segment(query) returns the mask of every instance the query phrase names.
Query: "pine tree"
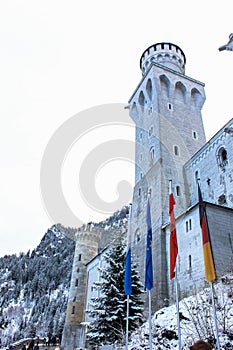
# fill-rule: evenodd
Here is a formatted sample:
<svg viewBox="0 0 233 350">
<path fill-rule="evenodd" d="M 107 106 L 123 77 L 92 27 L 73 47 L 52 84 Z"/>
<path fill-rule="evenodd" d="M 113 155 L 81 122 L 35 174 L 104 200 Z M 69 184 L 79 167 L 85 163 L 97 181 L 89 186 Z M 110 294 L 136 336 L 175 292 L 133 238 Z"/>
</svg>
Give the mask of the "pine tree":
<svg viewBox="0 0 233 350">
<path fill-rule="evenodd" d="M 87 311 L 93 319 L 88 326 L 87 338 L 90 345 L 113 344 L 123 344 L 125 340 L 126 320 L 127 297 L 124 292 L 124 282 L 125 260 L 126 255 L 125 246 L 122 242 L 122 239 L 117 239 L 115 243 L 109 251 L 105 255 L 105 268 L 100 269 L 100 282 L 94 285 L 99 291 L 99 298 L 93 298 L 91 304 L 91 310 Z M 143 304 L 141 299 L 141 295 L 143 291 L 143 287 L 139 280 L 138 274 L 136 271 L 136 266 L 132 263 L 132 295 L 130 295 L 129 329 L 129 332 L 139 327 L 143 322 Z"/>
</svg>

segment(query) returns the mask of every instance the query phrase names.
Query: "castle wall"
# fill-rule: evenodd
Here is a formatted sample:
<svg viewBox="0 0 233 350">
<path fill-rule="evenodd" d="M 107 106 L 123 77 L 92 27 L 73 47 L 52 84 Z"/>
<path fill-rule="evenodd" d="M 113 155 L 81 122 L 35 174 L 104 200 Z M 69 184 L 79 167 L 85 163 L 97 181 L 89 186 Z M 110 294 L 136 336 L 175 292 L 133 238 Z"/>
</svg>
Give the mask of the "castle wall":
<svg viewBox="0 0 233 350">
<path fill-rule="evenodd" d="M 228 207 L 233 208 L 233 135 L 223 131 L 227 128 L 230 128 L 233 123 L 232 119 L 207 143 L 186 163 L 184 168 L 188 186 L 189 206 L 193 205 L 197 200 L 197 186 L 196 184 L 197 178 L 200 178 L 200 183 L 203 199 L 208 202 L 221 205 Z M 224 148 L 227 151 L 225 156 L 221 154 L 221 153 Z M 226 159 L 222 159 L 225 157 L 226 155 Z"/>
<path fill-rule="evenodd" d="M 197 204 L 178 218 L 176 220 L 177 238 L 178 246 L 177 269 L 177 276 L 179 291 L 179 295 L 180 299 L 195 293 L 206 285 L 203 255 L 202 233 L 201 232 L 199 214 L 199 206 Z M 205 203 L 210 237 L 217 278 L 233 270 L 233 210 L 227 208 L 221 207 L 207 203 Z M 167 273 L 169 304 L 175 303 L 175 279 L 170 280 L 169 273 Z M 168 224 L 164 230 L 166 237 L 166 254 L 168 269 L 169 272 L 170 259 L 169 255 L 170 249 L 170 229 Z"/>
</svg>

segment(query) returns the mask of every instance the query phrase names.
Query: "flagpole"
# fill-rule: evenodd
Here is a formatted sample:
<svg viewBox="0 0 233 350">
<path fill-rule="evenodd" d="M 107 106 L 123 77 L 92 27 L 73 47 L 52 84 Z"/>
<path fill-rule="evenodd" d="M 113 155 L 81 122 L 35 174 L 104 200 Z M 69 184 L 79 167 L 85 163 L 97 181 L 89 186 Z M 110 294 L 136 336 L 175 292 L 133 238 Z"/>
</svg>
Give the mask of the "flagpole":
<svg viewBox="0 0 233 350">
<path fill-rule="evenodd" d="M 176 303 L 177 320 L 178 338 L 178 342 L 179 350 L 181 350 L 181 333 L 180 326 L 179 307 L 178 288 L 177 269 L 177 264 L 175 259 L 175 266 L 172 267 L 172 277 L 171 274 L 171 270 L 170 272 L 170 278 L 171 280 L 174 276 L 175 274 L 175 285 Z M 172 192 L 172 180 L 169 180 L 169 206 L 170 224 L 170 240 L 171 240 L 171 236 L 171 235 L 175 233 L 173 232 L 174 230 L 176 234 L 175 220 L 174 217 L 173 205 L 174 207 L 175 201 Z M 170 255 L 171 253 L 171 241 L 170 242 Z M 174 199 L 172 200 L 174 201 L 170 202 L 171 197 Z M 170 265 L 171 263 L 171 254 L 170 256 Z M 177 249 L 177 255 L 178 253 L 178 247 Z M 171 205 L 173 206 L 170 207 L 170 204 Z M 175 272 L 174 274 L 174 270 L 175 268 Z M 170 268 L 171 269 L 171 265 Z"/>
<path fill-rule="evenodd" d="M 175 275 L 175 285 L 176 299 L 176 303 L 177 319 L 178 335 L 178 340 L 179 350 L 181 350 L 181 334 L 180 325 L 179 308 L 178 291 L 178 285 L 177 274 L 177 270 L 176 268 Z"/>
<path fill-rule="evenodd" d="M 128 335 L 129 319 L 129 295 L 127 295 L 127 309 L 126 324 L 126 350 L 128 350 Z"/>
<path fill-rule="evenodd" d="M 199 178 L 197 183 L 198 187 L 198 196 L 199 208 L 200 224 L 202 232 L 203 250 L 204 259 L 205 273 L 206 280 L 209 282 L 211 291 L 212 301 L 213 315 L 215 326 L 215 333 L 217 344 L 218 350 L 220 350 L 220 346 L 218 332 L 216 313 L 214 297 L 213 288 L 213 281 L 217 278 L 216 274 L 213 256 L 210 237 L 209 234 L 209 230 L 207 217 L 205 208 L 203 202 L 202 196 L 200 188 L 200 180 Z"/>
<path fill-rule="evenodd" d="M 148 320 L 149 332 L 149 349 L 152 350 L 152 330 L 151 309 L 151 290 L 153 287 L 153 275 L 152 254 L 152 229 L 151 220 L 150 205 L 150 201 L 148 196 L 147 209 L 146 215 L 147 229 L 147 235 L 146 252 L 146 256 L 145 283 L 145 287 L 148 291 L 149 303 L 149 316 Z"/>
<path fill-rule="evenodd" d="M 152 327 L 151 312 L 151 290 L 148 291 L 149 297 L 149 340 L 150 350 L 152 350 Z"/>
<path fill-rule="evenodd" d="M 213 286 L 213 282 L 209 282 L 210 286 L 211 293 L 212 299 L 213 316 L 215 325 L 215 333 L 217 344 L 217 346 L 218 350 L 220 350 L 220 346 L 218 330 L 216 314 L 216 311 L 214 297 Z"/>
</svg>

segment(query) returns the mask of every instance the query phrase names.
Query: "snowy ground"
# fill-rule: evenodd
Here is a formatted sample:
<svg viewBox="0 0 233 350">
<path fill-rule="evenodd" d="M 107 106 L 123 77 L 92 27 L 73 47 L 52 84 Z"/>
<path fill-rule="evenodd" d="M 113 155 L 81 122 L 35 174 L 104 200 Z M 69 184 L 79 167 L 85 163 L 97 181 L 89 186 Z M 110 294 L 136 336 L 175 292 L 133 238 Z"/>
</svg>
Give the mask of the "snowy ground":
<svg viewBox="0 0 233 350">
<path fill-rule="evenodd" d="M 214 343 L 213 336 L 215 333 L 215 328 L 213 320 L 213 310 L 209 288 L 195 296 L 184 299 L 179 303 L 181 338 L 182 349 L 189 349 L 189 346 L 199 339 L 208 340 Z M 233 349 L 233 295 L 232 291 L 233 287 L 233 278 L 228 276 L 228 280 L 227 284 L 221 283 L 215 286 L 215 300 L 219 337 L 221 349 Z M 178 349 L 177 324 L 177 318 L 176 305 L 164 308 L 155 313 L 152 318 L 152 337 L 153 349 Z M 149 349 L 149 329 L 148 322 L 133 334 L 129 348 L 130 350 Z"/>
</svg>

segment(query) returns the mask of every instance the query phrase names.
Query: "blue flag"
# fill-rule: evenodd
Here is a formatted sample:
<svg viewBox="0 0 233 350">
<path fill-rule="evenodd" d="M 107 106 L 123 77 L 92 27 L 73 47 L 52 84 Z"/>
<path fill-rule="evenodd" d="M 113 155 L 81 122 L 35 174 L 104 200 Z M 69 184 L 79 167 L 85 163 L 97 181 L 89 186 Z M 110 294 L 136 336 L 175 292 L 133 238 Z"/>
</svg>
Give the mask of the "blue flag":
<svg viewBox="0 0 233 350">
<path fill-rule="evenodd" d="M 145 288 L 148 288 L 146 289 L 151 290 L 153 287 L 153 275 L 152 256 L 152 229 L 151 222 L 150 203 L 149 199 L 148 197 L 147 210 L 146 220 L 147 224 L 147 238 L 146 253 L 146 257 L 145 276 Z"/>
<path fill-rule="evenodd" d="M 131 265 L 131 207 L 130 205 L 128 223 L 127 242 L 127 251 L 126 256 L 125 271 L 124 286 L 124 290 L 126 295 L 130 295 L 132 292 L 132 284 Z"/>
</svg>

